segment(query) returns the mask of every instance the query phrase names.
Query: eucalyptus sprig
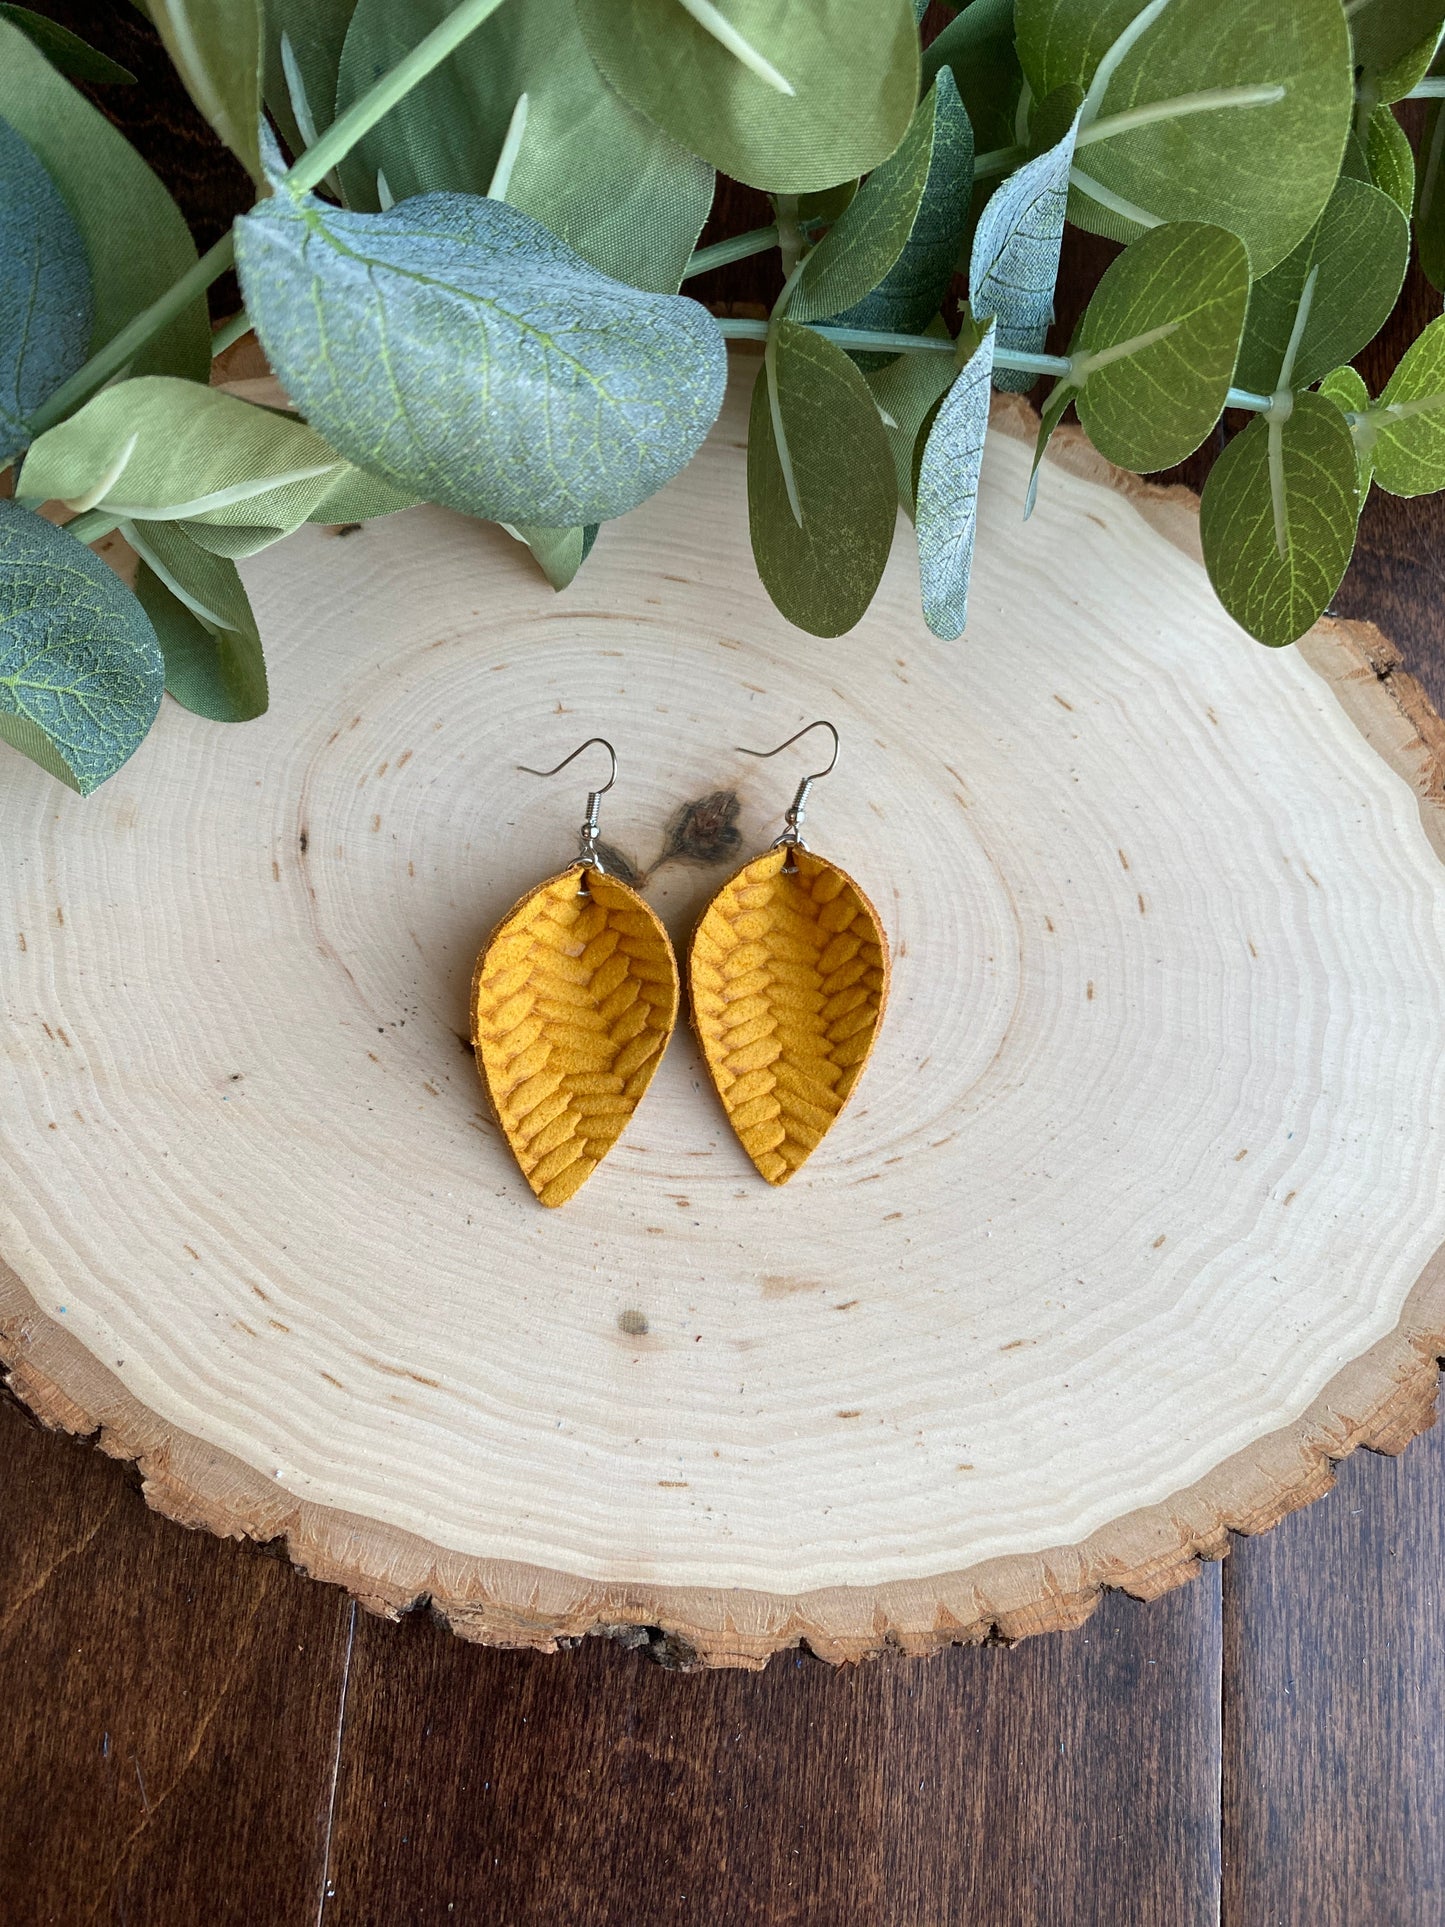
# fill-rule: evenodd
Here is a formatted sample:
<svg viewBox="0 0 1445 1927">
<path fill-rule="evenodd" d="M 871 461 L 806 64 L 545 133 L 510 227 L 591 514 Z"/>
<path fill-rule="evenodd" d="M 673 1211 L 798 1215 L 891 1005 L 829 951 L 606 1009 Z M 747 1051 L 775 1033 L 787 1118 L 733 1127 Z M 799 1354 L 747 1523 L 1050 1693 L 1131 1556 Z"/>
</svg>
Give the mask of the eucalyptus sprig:
<svg viewBox="0 0 1445 1927">
<path fill-rule="evenodd" d="M 1214 435 L 1229 408 L 1252 417 L 1223 447 L 1204 490 L 1200 528 L 1210 577 L 1230 614 L 1266 644 L 1290 643 L 1329 607 L 1370 486 L 1411 495 L 1445 488 L 1445 319 L 1426 328 L 1375 401 L 1349 363 L 1392 314 L 1415 231 L 1425 272 L 1445 283 L 1445 1 L 971 0 L 924 49 L 914 0 L 475 0 L 149 0 L 148 11 L 199 109 L 256 180 L 258 203 L 200 259 L 173 202 L 136 153 L 70 82 L 124 84 L 131 76 L 28 8 L 0 8 L 0 462 L 18 466 L 12 503 L 0 505 L 0 736 L 84 793 L 111 774 L 145 736 L 164 687 L 202 716 L 241 721 L 266 707 L 265 658 L 237 564 L 307 521 L 359 521 L 429 500 L 508 527 L 559 590 L 583 567 L 599 527 L 662 488 L 698 449 L 722 401 L 728 338 L 761 343 L 748 452 L 749 524 L 759 575 L 787 618 L 818 635 L 842 634 L 867 611 L 895 538 L 899 505 L 916 524 L 923 616 L 941 638 L 963 634 L 991 389 L 1043 390 L 1037 456 L 1070 406 L 1102 455 L 1141 474 L 1175 464 Z M 1045 350 L 1066 223 L 1120 241 L 1064 355 Z M 784 290 L 768 320 L 716 318 L 679 290 L 707 270 L 775 250 Z M 253 326 L 294 407 L 268 409 L 207 386 L 211 355 Z M 775 218 L 757 231 L 698 248 L 719 170 L 770 194 Z M 118 528 L 141 560 L 133 594 L 84 548 Z M 211 335 L 204 291 L 235 261 L 246 309 Z M 1431 101 L 1418 164 L 1393 105 L 1413 96 Z M 63 530 L 34 513 L 46 501 L 72 512 Z"/>
</svg>

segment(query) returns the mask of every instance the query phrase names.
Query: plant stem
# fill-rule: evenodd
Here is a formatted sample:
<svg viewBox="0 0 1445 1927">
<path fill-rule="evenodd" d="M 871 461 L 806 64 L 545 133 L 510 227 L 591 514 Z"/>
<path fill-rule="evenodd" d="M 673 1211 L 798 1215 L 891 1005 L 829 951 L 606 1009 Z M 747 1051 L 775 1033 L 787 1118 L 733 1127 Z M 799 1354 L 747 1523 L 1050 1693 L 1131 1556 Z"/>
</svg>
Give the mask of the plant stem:
<svg viewBox="0 0 1445 1927">
<path fill-rule="evenodd" d="M 1445 99 L 1445 76 L 1428 76 L 1416 84 L 1404 98 L 1410 99 Z"/>
<path fill-rule="evenodd" d="M 1286 96 L 1283 85 L 1271 84 L 1213 89 L 1146 104 L 1101 117 L 1079 131 L 1075 144 L 1076 150 L 1140 127 L 1206 112 L 1275 104 Z"/>
<path fill-rule="evenodd" d="M 212 333 L 211 354 L 213 360 L 220 356 L 223 352 L 251 330 L 252 324 L 248 313 L 244 307 Z"/>
<path fill-rule="evenodd" d="M 74 517 L 64 525 L 65 529 L 83 543 L 93 543 L 112 533 L 119 525 L 119 518 L 104 509 L 98 508 Z"/>
<path fill-rule="evenodd" d="M 683 274 L 684 280 L 766 251 L 778 245 L 778 232 L 776 224 L 735 236 L 695 251 L 689 259 Z"/>
</svg>

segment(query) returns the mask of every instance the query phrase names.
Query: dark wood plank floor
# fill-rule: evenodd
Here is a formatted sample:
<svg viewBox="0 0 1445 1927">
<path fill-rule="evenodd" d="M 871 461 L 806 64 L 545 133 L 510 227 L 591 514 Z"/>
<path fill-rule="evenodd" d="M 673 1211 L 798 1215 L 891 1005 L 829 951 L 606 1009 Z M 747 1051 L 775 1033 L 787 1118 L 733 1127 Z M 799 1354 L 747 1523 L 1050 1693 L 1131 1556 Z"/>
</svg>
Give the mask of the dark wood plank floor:
<svg viewBox="0 0 1445 1927">
<path fill-rule="evenodd" d="M 760 1675 L 676 1675 L 643 1655 L 594 1642 L 553 1658 L 467 1648 L 424 1616 L 385 1625 L 262 1549 L 193 1535 L 148 1513 L 128 1472 L 82 1443 L 47 1434 L 0 1395 L 0 1922 L 5 1927 L 411 1927 L 679 1927 L 695 1921 L 734 1927 L 1203 1927 L 1440 1927 L 1445 1918 L 1445 1429 L 1426 1435 L 1398 1462 L 1360 1453 L 1342 1467 L 1338 1492 L 1150 1606 L 1112 1595 L 1076 1634 L 834 1673 L 806 1656 L 783 1655 Z M 1445 506 L 1374 498 L 1339 609 L 1377 619 L 1445 708 Z M 182 99 L 137 91 L 109 103 L 175 186 L 204 242 L 244 192 Z M 132 9 L 40 2 L 133 67 L 165 78 Z M 1374 381 L 1440 300 L 1414 281 L 1405 318 L 1365 364 Z M 1071 240 L 1060 327 L 1098 264 L 1087 242 Z M 736 281 L 704 294 L 766 298 L 766 285 Z"/>
</svg>

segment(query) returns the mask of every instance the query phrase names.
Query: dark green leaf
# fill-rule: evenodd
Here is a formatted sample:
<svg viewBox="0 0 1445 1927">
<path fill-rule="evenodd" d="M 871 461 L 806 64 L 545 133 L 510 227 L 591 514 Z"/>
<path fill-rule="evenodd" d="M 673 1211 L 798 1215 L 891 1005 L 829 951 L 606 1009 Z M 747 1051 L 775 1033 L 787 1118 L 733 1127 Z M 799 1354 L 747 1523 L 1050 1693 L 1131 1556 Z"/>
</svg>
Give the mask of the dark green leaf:
<svg viewBox="0 0 1445 1927">
<path fill-rule="evenodd" d="M 1291 373 L 1292 386 L 1306 387 L 1339 362 L 1349 359 L 1374 336 L 1393 308 L 1402 283 L 1409 250 L 1409 230 L 1404 216 L 1390 197 L 1364 182 L 1341 178 L 1317 224 L 1293 252 L 1253 286 L 1236 375 L 1237 385 L 1269 394 L 1274 391 L 1309 276 L 1317 270 L 1306 322 Z"/>
<path fill-rule="evenodd" d="M 936 314 L 951 281 L 967 218 L 972 185 L 973 136 L 950 71 L 945 68 L 918 108 L 900 148 L 868 177 L 851 203 L 807 259 L 787 312 L 797 320 L 830 316 L 837 326 L 916 333 Z M 860 366 L 880 365 L 887 357 L 859 357 Z"/>
<path fill-rule="evenodd" d="M 156 637 L 141 605 L 114 573 L 79 541 L 13 502 L 0 500 L 0 736 L 80 794 L 89 794 L 134 752 L 155 719 L 163 688 L 163 665 Z"/>
<path fill-rule="evenodd" d="M 875 399 L 894 460 L 899 501 L 910 518 L 914 515 L 915 495 L 914 484 L 915 456 L 922 424 L 950 387 L 957 372 L 957 361 L 946 352 L 908 352 L 867 374 L 867 383 Z M 935 319 L 924 332 L 946 342 L 949 334 L 941 319 Z"/>
<path fill-rule="evenodd" d="M 1079 379 L 1076 403 L 1081 423 L 1100 454 L 1140 474 L 1172 466 L 1197 448 L 1222 414 L 1234 367 L 1249 294 L 1249 261 L 1240 238 L 1221 228 L 1193 223 L 1173 223 L 1150 231 L 1134 242 L 1106 270 L 1085 313 L 1073 357 Z"/>
<path fill-rule="evenodd" d="M 124 531 L 142 559 L 135 590 L 155 629 L 164 657 L 166 690 L 188 710 L 216 721 L 245 721 L 265 713 L 269 698 L 263 651 L 255 619 L 235 565 L 198 547 L 174 524 L 127 525 Z"/>
<path fill-rule="evenodd" d="M 1388 493 L 1408 497 L 1445 489 L 1445 317 L 1432 320 L 1405 353 L 1367 419 L 1367 441 L 1373 458 L 1375 479 Z"/>
<path fill-rule="evenodd" d="M 1169 0 L 1124 53 L 1101 98 L 1091 103 L 1078 139 L 1070 219 L 1124 241 L 1159 221 L 1196 220 L 1227 227 L 1246 242 L 1254 274 L 1266 273 L 1294 247 L 1317 219 L 1335 181 L 1354 108 L 1353 68 L 1348 29 L 1339 0 L 1292 0 L 1288 6 L 1259 6 L 1252 0 Z M 1016 14 L 1019 54 L 1036 99 L 1069 82 L 1087 88 L 1106 54 L 1143 11 L 1137 0 L 1018 0 Z M 1168 104 L 1228 89 L 1235 102 L 1206 111 L 1181 113 Z M 1156 111 L 1148 121 L 1116 123 L 1114 117 Z M 1260 99 L 1258 89 L 1283 89 L 1278 99 Z"/>
<path fill-rule="evenodd" d="M 917 100 L 919 76 L 918 34 L 909 0 L 808 0 L 808 4 L 779 7 L 774 0 L 727 0 L 726 21 L 791 91 L 784 93 L 726 48 L 676 0 L 587 0 L 578 12 L 592 57 L 616 89 L 672 136 L 727 174 L 767 191 L 804 193 L 864 174 L 886 159 L 902 138 Z"/>
<path fill-rule="evenodd" d="M 977 491 L 990 409 L 993 333 L 990 329 L 938 406 L 922 449 L 918 472 L 916 518 L 923 614 L 931 632 L 943 639 L 954 639 L 964 631 L 977 516 Z"/>
<path fill-rule="evenodd" d="M 658 292 L 676 292 L 709 209 L 715 184 L 712 169 L 633 107 L 600 75 L 586 49 L 573 0 L 509 0 L 378 124 L 341 167 L 352 207 L 377 208 L 376 179 L 381 172 L 395 201 L 436 190 L 487 194 L 520 98 L 526 96 L 525 121 L 503 198 L 541 222 L 601 272 Z M 456 0 L 359 0 L 342 54 L 337 105 L 345 109 L 452 11 Z"/>
<path fill-rule="evenodd" d="M 47 17 L 22 6 L 7 3 L 0 6 L 0 19 L 18 28 L 61 74 L 84 85 L 134 84 L 135 76 L 128 70 L 93 48 L 81 38 Z"/>
<path fill-rule="evenodd" d="M 52 179 L 85 243 L 91 277 L 93 313 L 89 352 L 93 354 L 130 320 L 170 288 L 196 261 L 196 250 L 181 215 L 163 187 L 125 139 L 61 76 L 16 28 L 0 20 L 0 113 L 20 134 Z M 130 372 L 171 372 L 206 381 L 210 368 L 210 327 L 203 295 L 136 350 Z"/>
<path fill-rule="evenodd" d="M 1361 95 L 1368 100 L 1391 102 L 1406 95 L 1428 68 L 1445 22 L 1445 4 L 1440 0 L 1354 0 L 1347 10 Z"/>
<path fill-rule="evenodd" d="M 980 150 L 997 150 L 1013 145 L 1015 139 L 1014 118 L 1023 79 L 1014 43 L 1013 0 L 971 0 L 922 53 L 923 85 L 928 88 L 945 65 L 951 69 Z"/>
<path fill-rule="evenodd" d="M 24 141 L 6 122 L 0 119 L 0 461 L 19 453 L 28 439 L 26 423 L 31 413 L 84 362 L 91 330 L 91 295 L 84 243 L 50 177 Z"/>
<path fill-rule="evenodd" d="M 1201 504 L 1201 541 L 1210 578 L 1226 610 L 1255 638 L 1273 647 L 1291 643 L 1304 634 L 1327 608 L 1347 567 L 1355 539 L 1358 483 L 1354 444 L 1342 413 L 1330 399 L 1308 392 L 1295 395 L 1289 418 L 1280 423 L 1258 416 L 1229 443 L 1209 473 Z"/>
<path fill-rule="evenodd" d="M 801 519 L 794 513 L 772 417 L 766 369 L 760 371 L 752 398 L 747 462 L 750 534 L 758 571 L 774 603 L 791 622 L 815 635 L 836 636 L 853 627 L 867 610 L 886 564 L 896 520 L 894 473 L 877 408 L 862 375 L 843 351 L 805 326 L 784 321 L 776 327 L 777 401 Z"/>
<path fill-rule="evenodd" d="M 341 211 L 283 186 L 237 224 L 237 257 L 247 306 L 272 365 L 310 422 L 345 456 L 398 487 L 487 519 L 559 527 L 617 517 L 647 498 L 692 458 L 720 408 L 726 373 L 724 344 L 707 311 L 688 299 L 638 291 L 602 276 L 533 219 L 502 202 L 459 195 L 424 195 L 375 217 Z"/>
<path fill-rule="evenodd" d="M 148 12 L 193 102 L 217 134 L 257 182 L 262 178 L 258 133 L 260 112 L 263 23 L 261 0 L 148 0 Z"/>
<path fill-rule="evenodd" d="M 1381 104 L 1371 114 L 1367 132 L 1366 153 L 1370 177 L 1374 185 L 1394 200 L 1408 220 L 1412 211 L 1415 191 L 1415 172 L 1413 152 L 1409 139 L 1389 105 Z"/>
<path fill-rule="evenodd" d="M 1445 102 L 1431 102 L 1425 112 L 1420 143 L 1414 216 L 1419 265 L 1437 291 L 1445 291 Z"/>
<path fill-rule="evenodd" d="M 1052 316 L 1075 131 L 1073 124 L 1053 147 L 1022 166 L 995 190 L 978 219 L 972 242 L 968 300 L 976 320 L 997 319 L 996 348 L 1030 352 L 1040 351 Z M 993 383 L 1000 388 L 1024 392 L 1034 384 L 1034 375 L 996 369 Z"/>
</svg>

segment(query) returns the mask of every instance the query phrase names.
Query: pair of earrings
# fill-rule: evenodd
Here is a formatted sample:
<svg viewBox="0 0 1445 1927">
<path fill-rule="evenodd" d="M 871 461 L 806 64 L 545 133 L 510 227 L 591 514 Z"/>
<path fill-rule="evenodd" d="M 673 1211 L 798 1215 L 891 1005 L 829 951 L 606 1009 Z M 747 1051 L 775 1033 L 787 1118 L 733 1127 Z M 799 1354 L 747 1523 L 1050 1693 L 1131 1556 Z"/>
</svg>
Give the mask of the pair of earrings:
<svg viewBox="0 0 1445 1927">
<path fill-rule="evenodd" d="M 607 750 L 612 770 L 603 788 L 589 792 L 577 861 L 527 894 L 504 918 L 477 960 L 472 989 L 472 1037 L 482 1078 L 505 1136 L 534 1193 L 545 1206 L 560 1206 L 578 1190 L 617 1140 L 645 1092 L 675 1025 L 680 991 L 677 959 L 662 923 L 637 892 L 606 870 L 598 847 L 600 801 L 617 777 L 615 751 L 595 736 L 549 772 L 526 772 L 551 777 L 594 744 Z M 871 1051 L 886 1001 L 889 967 L 886 940 L 877 913 L 851 877 L 807 849 L 800 832 L 810 786 L 835 768 L 840 748 L 836 727 L 820 720 L 760 757 L 774 756 L 816 727 L 832 733 L 830 764 L 801 781 L 775 844 L 732 876 L 703 912 L 687 958 L 693 1021 L 715 1087 L 733 1128 L 763 1178 L 780 1186 L 804 1163 L 843 1108 Z"/>
</svg>

